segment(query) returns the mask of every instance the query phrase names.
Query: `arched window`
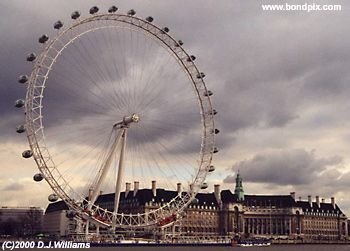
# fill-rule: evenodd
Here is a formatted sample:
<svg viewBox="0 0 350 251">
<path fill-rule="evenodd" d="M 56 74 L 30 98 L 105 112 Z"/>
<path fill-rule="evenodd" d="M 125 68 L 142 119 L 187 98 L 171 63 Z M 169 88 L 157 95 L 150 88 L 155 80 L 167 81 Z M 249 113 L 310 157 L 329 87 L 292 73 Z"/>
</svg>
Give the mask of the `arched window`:
<svg viewBox="0 0 350 251">
<path fill-rule="evenodd" d="M 234 209 L 234 214 L 233 227 L 234 233 L 238 233 L 240 229 L 239 228 L 239 210 L 237 206 L 235 206 Z"/>
<path fill-rule="evenodd" d="M 301 233 L 301 218 L 300 213 L 297 209 L 296 214 L 296 233 L 299 234 Z"/>
</svg>

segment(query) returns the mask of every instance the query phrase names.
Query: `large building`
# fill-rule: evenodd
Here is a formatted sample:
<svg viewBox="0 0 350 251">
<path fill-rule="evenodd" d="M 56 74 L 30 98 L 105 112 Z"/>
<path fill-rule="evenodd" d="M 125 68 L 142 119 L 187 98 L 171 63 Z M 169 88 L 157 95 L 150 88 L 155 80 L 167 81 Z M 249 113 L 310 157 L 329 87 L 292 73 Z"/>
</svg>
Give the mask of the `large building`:
<svg viewBox="0 0 350 251">
<path fill-rule="evenodd" d="M 43 232 L 53 237 L 58 237 L 67 236 L 73 231 L 71 230 L 75 230 L 75 223 L 71 218 L 67 217 L 69 210 L 68 206 L 62 201 L 57 202 L 49 204 L 46 210 L 45 209 L 45 214 L 43 218 Z"/>
<path fill-rule="evenodd" d="M 281 238 L 300 239 L 315 239 L 342 240 L 348 238 L 348 233 L 347 218 L 335 202 L 333 197 L 330 202 L 326 203 L 324 199 L 320 200 L 319 196 L 316 196 L 314 202 L 309 195 L 307 201 L 296 200 L 294 191 L 289 195 L 244 195 L 242 184 L 242 180 L 239 173 L 236 178 L 236 188 L 233 195 L 230 190 L 221 191 L 221 198 L 222 224 L 221 232 L 239 236 L 268 236 Z"/>
<path fill-rule="evenodd" d="M 328 202 L 316 196 L 314 202 L 309 195 L 307 200 L 296 200 L 294 191 L 288 195 L 246 195 L 244 192 L 242 178 L 237 173 L 236 186 L 233 193 L 229 190 L 220 191 L 220 185 L 215 185 L 213 193 L 198 193 L 193 203 L 189 205 L 182 214 L 178 216 L 174 229 L 185 236 L 226 236 L 239 238 L 256 237 L 264 237 L 292 239 L 303 239 L 308 240 L 313 239 L 342 240 L 348 238 L 348 219 L 335 202 L 334 197 Z M 152 189 L 139 189 L 139 183 L 135 181 L 133 190 L 131 190 L 131 184 L 127 182 L 125 192 L 121 192 L 119 209 L 124 212 L 131 213 L 141 213 L 158 207 L 169 201 L 182 191 L 181 184 L 178 184 L 177 192 L 156 188 L 156 182 L 152 182 Z M 99 196 L 96 202 L 99 206 L 113 211 L 114 194 L 105 194 Z M 62 206 L 62 201 L 50 205 L 44 217 L 53 217 Z M 65 229 L 59 233 L 68 233 Z M 66 214 L 58 214 L 62 217 Z"/>
<path fill-rule="evenodd" d="M 31 236 L 37 233 L 40 233 L 42 229 L 42 221 L 44 209 L 37 207 L 10 207 L 2 206 L 0 209 L 0 234 L 5 236 L 8 235 L 21 237 L 24 236 Z"/>
</svg>

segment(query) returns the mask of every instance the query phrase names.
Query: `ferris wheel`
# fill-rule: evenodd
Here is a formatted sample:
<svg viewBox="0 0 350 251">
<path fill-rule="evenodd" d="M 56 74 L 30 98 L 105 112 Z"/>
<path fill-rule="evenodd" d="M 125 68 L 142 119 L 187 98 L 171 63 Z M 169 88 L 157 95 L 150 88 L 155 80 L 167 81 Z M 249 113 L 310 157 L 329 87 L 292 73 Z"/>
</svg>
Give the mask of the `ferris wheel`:
<svg viewBox="0 0 350 251">
<path fill-rule="evenodd" d="M 48 199 L 52 202 L 60 198 L 80 217 L 104 226 L 125 228 L 155 225 L 180 213 L 191 203 L 199 190 L 207 188 L 206 175 L 215 169 L 211 163 L 213 154 L 218 151 L 214 144 L 214 136 L 220 131 L 214 127 L 214 116 L 217 112 L 212 108 L 210 97 L 214 93 L 206 88 L 204 81 L 205 74 L 199 71 L 194 62 L 196 57 L 185 52 L 182 40 L 175 40 L 169 33 L 169 27 L 161 28 L 153 24 L 153 17 L 139 18 L 135 16 L 136 12 L 132 9 L 125 14 L 119 14 L 117 6 L 110 7 L 106 13 L 100 14 L 98 6 L 94 6 L 89 10 L 90 16 L 83 18 L 77 10 L 71 14 L 72 22 L 67 28 L 61 20 L 54 23 L 55 34 L 51 38 L 47 35 L 40 36 L 38 41 L 42 46 L 41 53 L 29 53 L 26 59 L 34 65 L 30 76 L 24 75 L 19 76 L 19 82 L 28 86 L 26 98 L 17 100 L 15 106 L 25 108 L 26 123 L 17 127 L 17 133 L 26 132 L 30 148 L 22 153 L 23 158 L 33 157 L 40 172 L 33 177 L 35 181 L 47 180 L 53 192 Z M 124 190 L 122 183 L 126 183 L 126 190 L 130 190 L 130 183 L 135 182 L 134 192 L 141 186 L 146 188 L 155 179 L 160 189 L 173 190 L 179 183 L 184 184 L 180 192 L 168 201 L 160 202 L 151 210 L 136 213 L 126 212 L 120 207 L 121 195 Z M 109 193 L 114 195 L 113 203 L 104 206 L 98 202 L 100 195 Z"/>
</svg>

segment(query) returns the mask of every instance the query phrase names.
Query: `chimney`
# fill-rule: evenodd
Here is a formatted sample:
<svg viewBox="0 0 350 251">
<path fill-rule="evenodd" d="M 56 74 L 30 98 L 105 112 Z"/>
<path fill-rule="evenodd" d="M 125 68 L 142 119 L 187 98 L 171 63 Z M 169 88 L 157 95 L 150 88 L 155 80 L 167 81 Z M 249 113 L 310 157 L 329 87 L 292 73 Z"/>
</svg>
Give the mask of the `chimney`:
<svg viewBox="0 0 350 251">
<path fill-rule="evenodd" d="M 308 195 L 308 201 L 311 208 L 312 206 L 312 202 L 311 195 Z"/>
<path fill-rule="evenodd" d="M 290 192 L 290 195 L 293 199 L 295 202 L 295 197 L 296 193 L 294 192 Z"/>
<path fill-rule="evenodd" d="M 333 197 L 331 197 L 331 203 L 334 209 L 336 208 L 335 205 L 335 198 Z"/>
<path fill-rule="evenodd" d="M 299 201 L 302 201 L 302 197 L 300 195 L 299 197 Z"/>
<path fill-rule="evenodd" d="M 182 184 L 181 183 L 177 183 L 177 191 L 179 195 L 182 191 Z"/>
<path fill-rule="evenodd" d="M 152 193 L 155 198 L 156 196 L 156 182 L 154 179 L 152 182 Z"/>
<path fill-rule="evenodd" d="M 134 181 L 134 187 L 133 196 L 135 197 L 139 189 L 139 181 Z"/>
<path fill-rule="evenodd" d="M 127 182 L 126 183 L 125 198 L 127 197 L 131 189 L 131 183 Z"/>
<path fill-rule="evenodd" d="M 325 199 L 323 197 L 321 200 L 322 203 L 325 203 Z"/>
<path fill-rule="evenodd" d="M 318 195 L 316 197 L 316 202 L 319 209 L 320 207 L 320 199 Z"/>
<path fill-rule="evenodd" d="M 92 186 L 90 189 L 89 187 L 89 192 L 88 197 L 90 201 L 92 198 L 93 190 Z"/>
<path fill-rule="evenodd" d="M 221 196 L 220 185 L 219 184 L 215 184 L 214 187 L 214 191 L 215 197 L 219 205 L 221 202 Z"/>
</svg>

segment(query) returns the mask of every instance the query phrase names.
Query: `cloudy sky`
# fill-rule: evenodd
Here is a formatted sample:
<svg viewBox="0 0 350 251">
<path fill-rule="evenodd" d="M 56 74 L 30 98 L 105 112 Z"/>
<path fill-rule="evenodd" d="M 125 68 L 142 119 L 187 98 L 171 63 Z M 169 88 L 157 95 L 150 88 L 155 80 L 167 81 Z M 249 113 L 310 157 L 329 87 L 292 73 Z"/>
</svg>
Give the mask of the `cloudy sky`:
<svg viewBox="0 0 350 251">
<path fill-rule="evenodd" d="M 219 112 L 216 118 L 216 123 L 221 132 L 216 139 L 220 150 L 214 161 L 218 171 L 207 179 L 211 187 L 218 182 L 225 188 L 234 189 L 234 177 L 238 168 L 243 176 L 245 192 L 249 194 L 288 194 L 292 191 L 306 200 L 308 194 L 328 199 L 333 195 L 344 212 L 350 215 L 350 200 L 348 195 L 350 180 L 350 144 L 349 121 L 350 73 L 348 69 L 350 61 L 349 24 L 350 18 L 350 4 L 345 1 L 322 1 L 322 3 L 341 3 L 343 11 L 339 12 L 264 12 L 261 8 L 261 2 L 270 3 L 282 1 L 192 0 L 170 0 L 96 1 L 80 1 L 8 0 L 1 0 L 0 5 L 0 84 L 0 112 L 1 116 L 0 155 L 2 159 L 0 185 L 0 205 L 34 205 L 47 206 L 46 197 L 50 192 L 47 183 L 32 183 L 32 177 L 37 171 L 34 161 L 21 158 L 21 151 L 28 148 L 25 136 L 14 133 L 16 125 L 23 123 L 24 117 L 22 112 L 13 108 L 14 100 L 25 95 L 24 87 L 17 83 L 18 76 L 23 73 L 29 73 L 32 67 L 25 62 L 25 56 L 32 51 L 38 52 L 41 48 L 36 39 L 44 33 L 53 34 L 52 24 L 59 19 L 68 24 L 70 12 L 80 10 L 86 17 L 89 8 L 97 3 L 103 11 L 115 3 L 123 13 L 134 7 L 139 17 L 154 16 L 156 24 L 169 27 L 172 35 L 182 39 L 188 52 L 197 56 L 196 63 L 201 70 L 206 73 L 206 85 L 214 92 L 213 105 Z M 62 60 L 62 70 L 69 70 Z M 305 1 L 289 1 L 289 3 L 305 3 Z"/>
</svg>

